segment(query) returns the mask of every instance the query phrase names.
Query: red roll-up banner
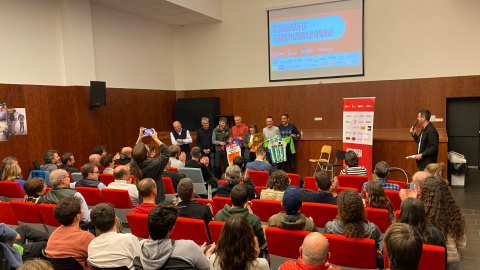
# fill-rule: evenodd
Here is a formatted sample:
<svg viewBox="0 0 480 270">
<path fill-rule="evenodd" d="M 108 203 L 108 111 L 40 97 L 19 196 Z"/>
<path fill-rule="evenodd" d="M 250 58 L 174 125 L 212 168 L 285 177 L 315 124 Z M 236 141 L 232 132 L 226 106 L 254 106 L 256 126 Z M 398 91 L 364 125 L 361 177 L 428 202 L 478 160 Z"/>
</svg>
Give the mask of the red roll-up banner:
<svg viewBox="0 0 480 270">
<path fill-rule="evenodd" d="M 363 98 L 344 98 L 343 115 L 343 150 L 348 151 L 352 150 L 356 152 L 359 159 L 359 166 L 365 167 L 368 171 L 368 177 L 370 180 L 373 171 L 372 166 L 373 127 L 374 113 L 375 97 L 367 97 Z"/>
</svg>

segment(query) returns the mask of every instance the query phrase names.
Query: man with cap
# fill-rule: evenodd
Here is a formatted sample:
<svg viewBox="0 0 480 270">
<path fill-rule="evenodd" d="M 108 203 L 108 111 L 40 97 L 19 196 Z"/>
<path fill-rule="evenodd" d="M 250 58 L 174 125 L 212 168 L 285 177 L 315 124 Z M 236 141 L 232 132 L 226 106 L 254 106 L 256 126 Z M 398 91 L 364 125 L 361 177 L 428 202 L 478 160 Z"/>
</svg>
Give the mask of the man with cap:
<svg viewBox="0 0 480 270">
<path fill-rule="evenodd" d="M 285 212 L 281 212 L 270 217 L 268 221 L 268 226 L 272 227 L 276 227 L 293 230 L 302 230 L 306 231 L 317 232 L 317 229 L 312 219 L 307 217 L 299 212 L 299 211 L 302 206 L 302 197 L 300 189 L 296 186 L 290 186 L 285 190 L 282 202 Z"/>
</svg>

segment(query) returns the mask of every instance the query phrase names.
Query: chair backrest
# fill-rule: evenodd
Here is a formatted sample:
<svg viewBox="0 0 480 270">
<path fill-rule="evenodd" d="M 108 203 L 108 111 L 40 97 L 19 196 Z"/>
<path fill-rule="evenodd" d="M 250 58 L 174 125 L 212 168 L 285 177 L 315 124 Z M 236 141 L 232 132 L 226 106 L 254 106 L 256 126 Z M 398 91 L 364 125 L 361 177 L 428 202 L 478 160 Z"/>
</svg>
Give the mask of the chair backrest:
<svg viewBox="0 0 480 270">
<path fill-rule="evenodd" d="M 19 224 L 11 206 L 9 202 L 0 202 L 0 223 L 3 223 L 7 225 L 15 226 L 19 226 Z"/>
<path fill-rule="evenodd" d="M 401 211 L 400 210 L 396 210 L 395 213 L 395 221 L 397 221 L 399 217 Z"/>
<path fill-rule="evenodd" d="M 330 256 L 329 262 L 339 266 L 372 269 L 376 269 L 376 252 L 375 241 L 372 239 L 366 239 L 348 238 L 342 235 L 330 234 L 322 234 L 328 239 Z"/>
<path fill-rule="evenodd" d="M 81 193 L 89 207 L 93 207 L 98 204 L 103 202 L 103 200 L 99 189 L 98 188 L 88 187 L 75 187 L 75 191 L 76 190 Z"/>
<path fill-rule="evenodd" d="M 304 180 L 304 188 L 310 190 L 317 192 L 318 191 L 317 188 L 315 181 L 315 177 L 305 177 Z"/>
<path fill-rule="evenodd" d="M 38 210 L 44 222 L 44 223 L 47 227 L 48 232 L 51 233 L 57 228 L 62 225 L 56 220 L 53 210 L 54 209 L 56 205 L 54 204 L 48 204 L 44 203 L 38 205 Z"/>
<path fill-rule="evenodd" d="M 388 180 L 387 181 L 388 183 L 395 184 L 400 185 L 398 186 L 402 189 L 405 189 L 406 187 L 406 183 L 402 181 Z"/>
<path fill-rule="evenodd" d="M 324 159 L 328 161 L 326 162 L 329 162 L 331 153 L 332 147 L 328 145 L 323 145 L 321 149 L 321 153 L 319 159 Z M 326 158 L 323 156 L 327 156 Z"/>
<path fill-rule="evenodd" d="M 50 262 L 55 270 L 83 270 L 83 268 L 73 257 L 55 258 L 49 257 L 45 255 L 44 250 L 42 250 L 42 252 L 46 260 Z"/>
<path fill-rule="evenodd" d="M 222 229 L 225 223 L 225 221 L 210 221 L 208 225 L 211 238 L 212 242 L 217 243 L 218 245 L 219 238 L 221 234 Z"/>
<path fill-rule="evenodd" d="M 105 169 L 106 168 L 102 165 L 100 165 L 99 169 L 100 171 L 104 171 Z"/>
<path fill-rule="evenodd" d="M 350 187 L 337 187 L 337 194 L 338 194 L 343 191 L 348 189 L 351 190 L 352 190 L 358 193 L 360 191 L 356 188 Z"/>
<path fill-rule="evenodd" d="M 81 173 L 79 172 L 73 172 L 75 173 L 71 173 L 71 179 L 75 182 L 79 181 L 79 180 L 83 179 L 83 177 Z"/>
<path fill-rule="evenodd" d="M 72 174 L 68 172 L 66 173 L 69 175 L 70 183 L 73 183 L 74 182 L 72 176 Z"/>
<path fill-rule="evenodd" d="M 134 208 L 131 202 L 129 194 L 127 190 L 117 189 L 107 188 L 105 188 L 101 190 L 101 194 L 103 199 L 103 202 L 110 203 L 116 208 L 123 209 L 132 209 Z"/>
<path fill-rule="evenodd" d="M 170 167 L 169 171 L 173 171 L 178 173 L 179 172 L 177 168 L 173 167 Z"/>
<path fill-rule="evenodd" d="M 40 168 L 41 164 L 37 161 L 33 161 L 32 163 L 36 170 L 40 170 Z"/>
<path fill-rule="evenodd" d="M 391 223 L 388 214 L 388 210 L 384 209 L 380 209 L 367 207 L 366 209 L 365 207 L 365 217 L 368 221 L 373 223 L 378 226 L 378 227 L 381 232 L 381 233 L 385 233 Z"/>
<path fill-rule="evenodd" d="M 268 219 L 272 216 L 281 212 L 285 210 L 281 204 L 281 201 L 271 200 L 254 199 L 253 201 L 252 199 L 252 209 L 253 213 L 259 217 L 262 222 L 268 222 Z"/>
<path fill-rule="evenodd" d="M 147 223 L 148 214 L 131 213 L 127 213 L 126 216 L 130 228 L 133 235 L 134 235 L 141 238 L 147 239 L 149 236 L 148 228 Z"/>
<path fill-rule="evenodd" d="M 445 250 L 443 247 L 423 244 L 423 248 L 422 253 L 419 264 L 418 270 L 428 270 L 432 269 L 445 270 Z M 386 270 L 389 266 L 389 262 L 386 249 L 385 250 L 385 244 L 383 245 L 384 257 L 384 267 Z"/>
<path fill-rule="evenodd" d="M 368 177 L 367 176 L 359 175 L 340 175 L 338 176 L 339 186 L 342 187 L 351 187 L 356 188 L 360 191 L 361 191 L 363 184 L 368 181 Z"/>
<path fill-rule="evenodd" d="M 271 269 L 277 269 L 286 261 L 290 259 L 297 259 L 299 256 L 299 249 L 302 244 L 305 237 L 311 232 L 307 231 L 295 230 L 291 230 L 283 229 L 275 227 L 267 227 L 265 230 L 265 234 L 267 241 L 267 245 L 270 258 Z"/>
<path fill-rule="evenodd" d="M 47 186 L 45 193 L 45 195 L 53 188 L 48 187 Z"/>
<path fill-rule="evenodd" d="M 22 188 L 20 183 L 12 181 L 0 181 L 0 190 L 2 190 L 2 193 L 5 197 L 7 201 L 19 200 L 23 200 L 25 194 Z"/>
<path fill-rule="evenodd" d="M 44 227 L 44 222 L 42 218 L 38 209 L 38 205 L 36 203 L 20 201 L 11 201 L 10 204 L 13 211 L 20 225 L 27 225 L 41 231 L 48 232 L 45 226 Z"/>
<path fill-rule="evenodd" d="M 210 244 L 210 240 L 208 236 L 204 220 L 195 219 L 189 218 L 179 217 L 176 222 L 175 226 L 170 238 L 175 240 L 186 239 L 194 241 L 197 245 L 201 245 L 204 243 Z"/>
<path fill-rule="evenodd" d="M 299 211 L 307 217 L 312 217 L 313 220 L 317 228 L 318 227 L 323 228 L 328 221 L 333 221 L 338 213 L 338 206 L 329 204 L 318 203 L 304 202 L 302 207 Z"/>
<path fill-rule="evenodd" d="M 99 176 L 99 180 L 106 186 L 107 186 L 111 183 L 115 181 L 115 179 L 113 175 L 114 174 L 100 174 Z"/>
<path fill-rule="evenodd" d="M 225 180 L 220 180 L 216 183 L 219 185 L 224 184 L 226 185 L 228 182 Z"/>
<path fill-rule="evenodd" d="M 226 204 L 230 205 L 231 206 L 233 205 L 230 197 L 221 197 L 217 196 L 213 198 L 214 208 L 215 208 L 217 212 L 223 209 Z"/>
<path fill-rule="evenodd" d="M 395 210 L 400 210 L 401 203 L 400 194 L 399 196 L 400 192 L 399 191 L 389 190 L 385 190 L 385 192 L 388 198 L 392 204 Z"/>
<path fill-rule="evenodd" d="M 266 186 L 267 181 L 269 177 L 269 173 L 266 171 L 259 171 L 249 170 L 248 173 L 252 180 L 256 186 Z"/>
<path fill-rule="evenodd" d="M 298 174 L 287 173 L 287 174 L 291 181 L 290 185 L 294 185 L 300 188 L 300 178 Z"/>
<path fill-rule="evenodd" d="M 340 150 L 336 150 L 336 159 L 339 160 L 344 160 L 345 158 L 346 151 Z"/>
<path fill-rule="evenodd" d="M 213 216 L 215 216 L 217 209 L 216 211 L 215 205 L 213 200 L 197 198 L 195 198 L 195 200 L 198 204 L 199 203 L 206 205 L 210 204 L 212 206 L 213 210 L 212 213 L 213 211 Z"/>
<path fill-rule="evenodd" d="M 253 188 L 255 189 L 255 190 L 260 196 L 263 189 L 264 190 L 268 188 L 265 186 L 257 186 Z"/>
<path fill-rule="evenodd" d="M 165 193 L 168 194 L 175 194 L 174 185 L 173 187 L 172 179 L 167 177 L 162 177 L 163 183 L 165 187 Z"/>
<path fill-rule="evenodd" d="M 49 176 L 50 172 L 49 171 L 45 171 L 41 170 L 37 169 L 39 170 L 35 170 L 31 171 L 28 177 L 28 179 L 34 178 L 35 177 L 39 177 L 43 178 L 46 184 L 51 186 L 51 184 L 49 180 Z"/>
<path fill-rule="evenodd" d="M 192 179 L 192 181 L 194 188 L 196 194 L 206 194 L 207 192 L 206 188 L 205 187 L 205 182 L 200 168 L 188 168 L 184 167 L 179 169 L 179 173 L 183 174 L 187 177 Z"/>
</svg>

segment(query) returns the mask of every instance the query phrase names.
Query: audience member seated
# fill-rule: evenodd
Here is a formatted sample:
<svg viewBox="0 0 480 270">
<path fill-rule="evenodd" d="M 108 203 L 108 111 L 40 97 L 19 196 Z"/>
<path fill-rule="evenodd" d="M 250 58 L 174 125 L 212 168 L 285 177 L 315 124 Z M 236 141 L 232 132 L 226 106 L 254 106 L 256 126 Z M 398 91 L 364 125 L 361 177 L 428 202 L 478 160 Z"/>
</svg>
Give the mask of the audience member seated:
<svg viewBox="0 0 480 270">
<path fill-rule="evenodd" d="M 114 161 L 115 165 L 125 165 L 130 164 L 131 160 L 132 148 L 130 147 L 123 147 L 121 151 L 120 157 Z"/>
<path fill-rule="evenodd" d="M 83 179 L 80 180 L 74 183 L 76 187 L 92 187 L 100 189 L 100 190 L 107 187 L 99 180 L 99 168 L 89 163 L 86 163 L 81 169 Z"/>
<path fill-rule="evenodd" d="M 92 269 L 86 262 L 88 255 L 88 246 L 93 239 L 95 238 L 93 234 L 87 231 L 84 231 L 79 228 L 79 224 L 83 217 L 82 200 L 73 196 L 69 196 L 60 200 L 54 209 L 54 215 L 58 222 L 62 225 L 55 230 L 51 235 L 48 241 L 45 251 L 46 256 L 53 258 L 73 257 L 84 269 Z"/>
<path fill-rule="evenodd" d="M 431 163 L 426 166 L 425 171 L 429 173 L 433 176 L 437 176 L 441 178 L 448 184 L 449 184 L 448 179 L 446 179 L 445 174 L 445 164 L 441 162 L 439 163 Z"/>
<path fill-rule="evenodd" d="M 163 172 L 162 173 L 162 177 L 166 177 L 171 179 L 172 180 L 172 184 L 176 193 L 177 190 L 177 186 L 181 179 L 187 177 L 183 174 L 181 174 L 174 171 L 170 171 L 171 165 L 171 160 L 168 160 L 168 162 Z"/>
<path fill-rule="evenodd" d="M 95 146 L 93 150 L 92 154 L 99 154 L 97 155 L 103 156 L 107 154 L 107 151 L 105 146 L 103 145 L 97 145 L 99 146 Z"/>
<path fill-rule="evenodd" d="M 258 240 L 255 237 L 255 235 L 247 219 L 242 214 L 233 214 L 226 222 L 222 229 L 218 244 L 213 255 L 210 258 L 210 269 L 214 270 L 231 269 L 260 270 L 270 270 L 269 265 L 267 260 L 263 258 L 257 258 L 260 252 Z"/>
<path fill-rule="evenodd" d="M 272 227 L 276 227 L 293 230 L 302 230 L 316 232 L 317 229 L 312 219 L 307 217 L 299 212 L 299 211 L 302 206 L 302 195 L 300 189 L 296 186 L 290 186 L 285 190 L 282 201 L 282 205 L 286 211 L 276 214 L 269 218 L 268 222 L 268 226 Z"/>
<path fill-rule="evenodd" d="M 394 184 L 390 183 L 386 180 L 386 176 L 387 177 L 389 172 L 389 168 L 388 164 L 384 161 L 381 161 L 376 164 L 375 168 L 374 173 L 377 177 L 375 181 L 381 184 L 384 190 L 389 190 L 400 191 L 400 187 L 398 184 Z M 370 181 L 368 181 L 364 183 L 362 187 L 361 194 L 363 194 L 367 184 Z"/>
<path fill-rule="evenodd" d="M 335 177 L 333 183 L 331 180 L 329 174 L 325 171 L 321 171 L 314 174 L 315 181 L 317 188 L 317 193 L 310 190 L 305 189 L 303 195 L 303 202 L 308 202 L 323 203 L 328 204 L 337 205 L 337 197 L 332 194 L 336 194 L 336 190 L 338 186 L 338 179 L 339 178 Z"/>
<path fill-rule="evenodd" d="M 200 149 L 197 145 L 191 149 L 191 153 L 192 159 L 185 162 L 185 167 L 188 168 L 200 168 L 202 173 L 203 178 L 205 182 L 217 182 L 217 180 L 209 170 L 208 167 L 208 158 L 204 157 L 202 159 Z"/>
<path fill-rule="evenodd" d="M 21 266 L 16 269 L 18 270 L 54 270 L 53 266 L 47 261 L 43 259 L 37 258 L 29 260 L 28 260 L 24 262 Z"/>
<path fill-rule="evenodd" d="M 237 165 L 234 165 L 227 167 L 225 174 L 225 179 L 227 180 L 227 184 L 222 184 L 218 186 L 216 195 L 222 197 L 230 197 L 230 194 L 234 186 L 238 185 L 243 179 L 241 170 L 240 169 Z M 249 200 L 256 199 L 260 198 L 260 197 L 253 187 L 253 186 L 245 184 L 248 188 Z"/>
<path fill-rule="evenodd" d="M 404 223 L 408 224 L 418 233 L 421 238 L 423 244 L 440 246 L 445 249 L 445 263 L 447 263 L 447 255 L 446 244 L 444 236 L 438 229 L 431 225 L 427 224 L 427 221 L 424 206 L 420 200 L 416 198 L 407 198 L 402 202 L 401 207 L 401 211 L 397 221 L 397 223 Z"/>
<path fill-rule="evenodd" d="M 409 189 L 401 189 L 399 194 L 402 201 L 407 198 L 409 197 L 414 198 L 420 197 L 422 189 L 425 179 L 432 175 L 431 174 L 425 171 L 419 171 L 414 174 L 412 178 L 412 182 L 414 186 L 413 190 Z"/>
<path fill-rule="evenodd" d="M 157 196 L 157 187 L 155 181 L 151 178 L 145 178 L 139 182 L 138 187 L 139 194 L 143 197 L 143 202 L 139 205 L 134 208 L 134 213 L 138 213 L 147 214 L 149 213 L 151 209 L 157 206 L 155 200 Z"/>
<path fill-rule="evenodd" d="M 350 150 L 345 155 L 345 162 L 347 166 L 347 168 L 346 169 L 342 169 L 340 172 L 341 175 L 345 174 L 352 175 L 363 175 L 367 176 L 368 172 L 365 167 L 361 166 L 358 166 L 358 162 L 359 162 L 357 154 L 354 151 Z"/>
<path fill-rule="evenodd" d="M 46 185 L 43 178 L 39 177 L 35 177 L 31 179 L 30 179 L 25 182 L 24 187 L 26 194 L 24 198 L 24 201 L 31 202 L 39 204 L 44 202 L 45 198 L 44 194 L 45 194 L 47 186 Z"/>
<path fill-rule="evenodd" d="M 385 234 L 385 248 L 389 262 L 389 270 L 401 270 L 405 269 L 412 270 L 418 270 L 420 259 L 422 254 L 423 244 L 420 236 L 410 225 L 402 223 L 397 223 L 390 225 Z"/>
<path fill-rule="evenodd" d="M 0 178 L 2 177 L 4 169 L 5 169 L 6 165 L 13 163 L 18 163 L 17 159 L 14 157 L 7 157 L 2 160 L 2 165 L 0 171 Z"/>
<path fill-rule="evenodd" d="M 198 219 L 204 221 L 208 232 L 208 223 L 213 220 L 213 215 L 211 205 L 206 205 L 198 203 L 194 200 L 195 192 L 193 186 L 192 180 L 189 178 L 183 178 L 178 185 L 178 195 L 181 200 L 177 205 L 179 209 L 179 216 L 182 217 Z"/>
<path fill-rule="evenodd" d="M 225 204 L 224 208 L 218 211 L 214 219 L 214 220 L 219 221 L 226 221 L 231 215 L 236 214 L 240 214 L 246 217 L 252 227 L 254 232 L 258 239 L 260 245 L 263 245 L 265 243 L 265 239 L 264 232 L 261 226 L 261 222 L 258 216 L 254 215 L 251 209 L 251 203 L 248 199 L 248 187 L 245 185 L 236 185 L 231 192 L 232 208 L 229 204 Z"/>
<path fill-rule="evenodd" d="M 447 256 L 447 265 L 446 269 L 461 269 L 460 252 L 466 248 L 466 230 L 465 218 L 457 203 L 449 186 L 440 177 L 434 176 L 429 176 L 424 182 L 420 199 L 424 206 L 427 219 L 427 223 L 439 229 L 446 238 Z"/>
<path fill-rule="evenodd" d="M 15 241 L 19 236 L 16 231 L 10 228 L 6 225 L 4 223 L 0 223 L 0 246 L 3 250 L 3 256 L 6 260 L 6 269 L 17 268 L 22 265 L 23 261 L 22 260 L 22 256 L 20 252 L 17 248 L 13 247 Z"/>
<path fill-rule="evenodd" d="M 98 154 L 93 154 L 89 156 L 89 163 L 98 168 L 100 168 L 101 164 L 100 163 L 101 156 Z M 103 174 L 103 171 L 99 170 L 99 174 Z"/>
<path fill-rule="evenodd" d="M 110 154 L 104 154 L 100 159 L 100 164 L 104 167 L 103 174 L 113 174 L 114 172 L 114 165 L 113 156 Z"/>
<path fill-rule="evenodd" d="M 320 233 L 314 232 L 309 234 L 305 237 L 302 245 L 299 249 L 300 256 L 297 261 L 289 260 L 280 266 L 279 270 L 326 270 L 326 269 L 333 270 L 339 270 L 342 268 L 332 268 L 328 260 L 330 256 L 328 240 Z"/>
<path fill-rule="evenodd" d="M 177 207 L 171 203 L 163 202 L 156 207 L 152 209 L 148 215 L 147 224 L 148 230 L 150 237 L 140 242 L 135 251 L 135 258 L 134 263 L 135 269 L 162 269 L 168 266 L 172 269 L 190 269 L 209 270 L 209 263 L 208 259 L 211 255 L 215 247 L 214 243 L 204 255 L 205 245 L 200 247 L 191 240 L 173 240 L 168 237 L 173 232 L 174 226 L 179 215 L 179 211 Z"/>
<path fill-rule="evenodd" d="M 18 163 L 12 163 L 7 165 L 6 165 L 3 171 L 3 173 L 1 177 L 1 181 L 10 181 L 20 183 L 21 186 L 25 193 L 24 185 L 25 181 L 21 179 L 23 177 L 21 171 L 21 169 Z"/>
<path fill-rule="evenodd" d="M 248 170 L 263 171 L 268 171 L 270 176 L 274 171 L 273 167 L 271 164 L 264 162 L 264 161 L 266 154 L 266 149 L 263 147 L 258 147 L 257 151 L 256 152 L 256 160 L 251 162 L 247 163 L 246 168 Z"/>
<path fill-rule="evenodd" d="M 232 165 L 236 165 L 241 169 L 242 173 L 242 181 L 246 184 L 251 186 L 254 187 L 256 186 L 253 182 L 247 171 L 244 172 L 245 163 L 244 162 L 244 158 L 240 156 L 235 156 L 232 161 Z M 226 180 L 225 175 L 224 173 L 221 177 L 222 180 Z"/>
<path fill-rule="evenodd" d="M 267 189 L 262 190 L 260 198 L 263 199 L 270 200 L 274 200 L 281 201 L 283 197 L 284 193 L 284 192 L 288 186 L 289 186 L 291 181 L 286 172 L 282 171 L 283 170 L 279 170 L 271 174 L 266 184 L 267 185 Z"/>
<path fill-rule="evenodd" d="M 169 145 L 170 155 L 169 159 L 171 160 L 171 167 L 177 168 L 177 169 L 181 168 L 185 166 L 186 159 L 186 155 L 184 152 L 180 152 L 180 147 L 177 145 L 172 145 L 170 147 Z"/>
<path fill-rule="evenodd" d="M 377 268 L 383 268 L 383 257 L 381 253 L 379 242 L 383 239 L 381 233 L 378 227 L 364 218 L 364 208 L 362 199 L 358 193 L 348 189 L 341 192 L 338 196 L 338 214 L 337 219 L 327 222 L 325 226 L 325 233 L 330 233 L 343 235 L 350 238 L 365 238 L 374 239 L 377 251 Z"/>
<path fill-rule="evenodd" d="M 101 203 L 92 208 L 91 215 L 92 222 L 96 229 L 99 230 L 101 234 L 90 242 L 88 246 L 88 263 L 93 266 L 103 268 L 110 268 L 126 266 L 130 269 L 133 269 L 134 252 L 139 242 L 138 238 L 130 233 L 117 233 L 117 225 L 119 222 L 118 217 L 116 217 L 114 207 L 108 203 Z"/>
<path fill-rule="evenodd" d="M 61 159 L 62 165 L 58 166 L 59 169 L 63 169 L 67 171 L 69 173 L 79 172 L 79 170 L 78 169 L 74 167 L 75 159 L 73 155 L 73 153 L 66 153 L 62 155 Z"/>
<path fill-rule="evenodd" d="M 60 157 L 57 152 L 56 150 L 48 150 L 44 155 L 44 162 L 46 163 L 40 166 L 40 170 L 48 171 L 52 171 L 58 168 L 56 164 L 60 161 Z"/>
<path fill-rule="evenodd" d="M 56 204 L 62 199 L 69 196 L 73 195 L 75 197 L 80 199 L 82 203 L 81 203 L 83 211 L 83 222 L 90 222 L 90 212 L 87 205 L 85 200 L 81 193 L 71 188 L 75 183 L 70 184 L 70 178 L 68 174 L 64 169 L 58 169 L 51 172 L 49 178 L 50 182 L 53 187 L 45 196 L 45 203 Z"/>
<path fill-rule="evenodd" d="M 133 184 L 126 166 L 118 166 L 114 171 L 114 178 L 115 178 L 114 182 L 110 183 L 107 188 L 126 190 L 128 191 L 130 199 L 134 207 L 138 205 L 138 191 L 137 187 Z M 106 156 L 109 155 L 108 153 Z"/>
<path fill-rule="evenodd" d="M 366 199 L 364 199 L 364 204 L 366 208 L 371 208 L 384 209 L 388 210 L 389 220 L 390 218 L 390 223 L 393 223 L 395 216 L 393 205 L 387 196 L 381 184 L 376 181 L 369 181 L 365 188 Z"/>
<path fill-rule="evenodd" d="M 153 133 L 150 135 L 144 135 L 144 128 L 140 128 L 139 135 L 136 145 L 135 145 L 132 153 L 132 157 L 136 164 L 134 169 L 135 181 L 136 186 L 139 181 L 145 178 L 152 178 L 155 182 L 158 190 L 157 194 L 157 198 L 154 200 L 157 204 L 165 200 L 165 187 L 163 183 L 162 177 L 162 173 L 164 169 L 168 162 L 170 152 L 167 146 L 159 140 L 157 136 L 157 132 L 153 129 Z M 160 151 L 160 156 L 156 159 L 149 159 L 149 154 L 148 147 L 141 140 L 146 137 L 151 137 L 159 147 Z M 139 198 L 139 203 L 143 200 Z"/>
</svg>

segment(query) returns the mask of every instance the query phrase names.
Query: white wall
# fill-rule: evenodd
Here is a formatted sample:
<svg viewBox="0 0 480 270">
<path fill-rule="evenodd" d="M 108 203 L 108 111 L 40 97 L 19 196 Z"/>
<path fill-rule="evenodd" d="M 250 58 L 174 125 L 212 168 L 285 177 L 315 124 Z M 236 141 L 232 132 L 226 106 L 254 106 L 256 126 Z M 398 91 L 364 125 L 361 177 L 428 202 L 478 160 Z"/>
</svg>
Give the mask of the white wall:
<svg viewBox="0 0 480 270">
<path fill-rule="evenodd" d="M 323 83 L 384 80 L 452 76 L 480 74 L 480 51 L 477 46 L 480 42 L 480 15 L 480 0 L 464 0 L 460 1 L 448 0 L 365 0 L 365 76 L 334 79 L 322 79 Z M 223 0 L 223 22 L 212 24 L 188 25 L 176 33 L 183 46 L 177 49 L 183 52 L 183 71 L 184 85 L 184 89 L 206 89 L 311 84 L 319 83 L 319 80 L 268 83 L 268 43 L 267 8 L 271 7 L 306 2 L 302 0 L 247 0 L 241 1 Z"/>
</svg>

